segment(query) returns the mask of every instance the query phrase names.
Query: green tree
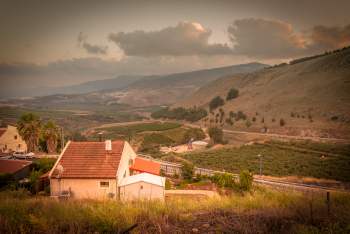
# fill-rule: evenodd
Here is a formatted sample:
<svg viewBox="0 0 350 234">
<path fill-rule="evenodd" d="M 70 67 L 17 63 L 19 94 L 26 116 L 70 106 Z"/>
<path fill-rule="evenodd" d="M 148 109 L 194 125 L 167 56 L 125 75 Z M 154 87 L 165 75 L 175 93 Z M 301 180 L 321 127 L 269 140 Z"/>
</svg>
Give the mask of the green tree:
<svg viewBox="0 0 350 234">
<path fill-rule="evenodd" d="M 212 125 L 208 127 L 208 132 L 211 139 L 213 139 L 214 143 L 221 143 L 223 141 L 222 136 L 223 138 L 223 133 L 222 129 L 214 125 Z"/>
<path fill-rule="evenodd" d="M 230 111 L 229 114 L 231 118 L 235 117 L 235 113 L 232 111 Z"/>
<path fill-rule="evenodd" d="M 40 159 L 36 164 L 39 169 L 40 170 L 42 174 L 44 174 L 52 169 L 57 160 L 56 158 L 50 158 L 44 157 Z"/>
<path fill-rule="evenodd" d="M 256 121 L 256 117 L 254 116 L 252 119 L 253 123 L 254 122 Z"/>
<path fill-rule="evenodd" d="M 280 122 L 280 126 L 284 126 L 285 124 L 285 122 L 281 117 Z"/>
<path fill-rule="evenodd" d="M 195 169 L 194 164 L 185 162 L 183 162 L 181 168 L 181 176 L 186 180 L 192 180 L 192 179 L 195 175 Z"/>
<path fill-rule="evenodd" d="M 224 101 L 220 96 L 216 96 L 218 97 L 213 98 L 209 104 L 210 111 L 211 110 L 212 110 L 220 106 L 223 106 L 224 105 Z"/>
<path fill-rule="evenodd" d="M 238 97 L 239 90 L 232 88 L 228 93 L 226 99 L 227 100 L 231 100 Z"/>
<path fill-rule="evenodd" d="M 42 127 L 41 118 L 31 113 L 27 113 L 29 114 L 23 114 L 20 118 L 20 119 L 17 123 L 17 129 L 19 133 L 19 134 L 26 143 L 27 145 L 27 151 L 30 152 L 37 152 L 38 149 L 39 139 L 41 135 L 41 129 Z"/>
<path fill-rule="evenodd" d="M 43 137 L 46 142 L 48 153 L 53 153 L 57 152 L 57 147 L 58 139 L 60 136 L 61 135 L 59 131 L 60 130 L 58 125 L 55 125 L 55 122 L 50 119 L 50 120 L 45 123 L 47 124 L 44 124 L 44 130 Z"/>
<path fill-rule="evenodd" d="M 248 170 L 243 170 L 245 171 L 242 171 L 239 175 L 240 180 L 239 183 L 241 189 L 245 191 L 249 191 L 251 189 L 253 180 L 254 179 L 253 174 L 254 173 L 250 174 Z"/>
<path fill-rule="evenodd" d="M 248 119 L 245 124 L 246 124 L 247 127 L 250 127 L 252 125 L 250 121 L 248 120 L 250 119 Z"/>
<path fill-rule="evenodd" d="M 244 115 L 242 111 L 238 111 L 237 115 L 238 119 L 242 119 Z"/>
<path fill-rule="evenodd" d="M 264 116 L 262 119 L 262 123 L 264 123 Z"/>
<path fill-rule="evenodd" d="M 181 141 L 185 142 L 189 142 L 192 138 L 195 140 L 201 140 L 205 139 L 206 136 L 205 133 L 202 128 L 189 128 L 191 129 L 187 130 L 183 136 L 183 140 Z"/>
</svg>

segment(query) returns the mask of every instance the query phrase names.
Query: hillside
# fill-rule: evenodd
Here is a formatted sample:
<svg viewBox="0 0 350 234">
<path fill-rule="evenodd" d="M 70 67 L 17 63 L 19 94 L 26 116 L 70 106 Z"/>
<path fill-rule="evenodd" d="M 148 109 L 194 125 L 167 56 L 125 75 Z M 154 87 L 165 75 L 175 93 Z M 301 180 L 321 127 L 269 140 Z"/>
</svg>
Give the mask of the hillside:
<svg viewBox="0 0 350 234">
<path fill-rule="evenodd" d="M 162 105 L 163 104 L 172 104 L 192 93 L 200 87 L 222 76 L 229 74 L 251 71 L 260 69 L 270 66 L 259 63 L 250 63 L 248 64 L 244 64 L 212 69 L 202 70 L 197 71 L 160 76 L 147 76 L 123 88 L 105 91 L 103 93 L 116 91 L 121 92 L 126 92 L 125 96 L 119 99 L 118 103 L 123 103 L 135 106 Z"/>
<path fill-rule="evenodd" d="M 264 125 L 262 121 L 263 116 L 269 133 L 287 134 L 301 136 L 314 136 L 323 137 L 326 133 L 327 137 L 350 138 L 350 49 L 344 51 L 294 65 L 288 65 L 283 67 L 229 75 L 224 76 L 203 86 L 195 92 L 176 103 L 171 108 L 181 107 L 188 108 L 195 106 L 209 110 L 209 103 L 214 97 L 219 96 L 225 99 L 225 103 L 222 107 L 226 114 L 224 118 L 228 118 L 228 113 L 242 111 L 248 118 L 252 124 L 249 128 L 245 125 L 246 121 L 240 120 L 234 122 L 233 126 L 225 124 L 222 128 L 237 130 L 260 132 Z M 227 94 L 232 87 L 239 90 L 239 97 L 226 102 Z M 215 116 L 220 110 L 216 108 L 213 115 L 209 113 L 207 122 L 199 121 L 202 125 L 209 125 L 210 118 L 215 120 Z M 279 126 L 281 117 L 287 124 L 283 127 Z M 330 119 L 334 116 L 339 118 L 334 121 Z M 309 113 L 312 117 L 312 123 L 308 117 Z M 257 118 L 255 122 L 251 120 L 254 116 Z M 290 116 L 292 111 L 295 117 Z M 272 122 L 273 117 L 276 121 Z"/>
</svg>

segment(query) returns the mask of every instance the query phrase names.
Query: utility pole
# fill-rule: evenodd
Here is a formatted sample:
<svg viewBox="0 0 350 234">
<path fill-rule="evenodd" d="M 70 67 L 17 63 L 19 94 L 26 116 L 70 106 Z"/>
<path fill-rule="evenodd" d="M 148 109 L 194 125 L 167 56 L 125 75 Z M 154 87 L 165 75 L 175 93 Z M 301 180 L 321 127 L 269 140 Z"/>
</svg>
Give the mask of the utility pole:
<svg viewBox="0 0 350 234">
<path fill-rule="evenodd" d="M 63 126 L 61 129 L 61 150 L 63 150 L 64 146 L 64 141 L 63 130 Z"/>
</svg>

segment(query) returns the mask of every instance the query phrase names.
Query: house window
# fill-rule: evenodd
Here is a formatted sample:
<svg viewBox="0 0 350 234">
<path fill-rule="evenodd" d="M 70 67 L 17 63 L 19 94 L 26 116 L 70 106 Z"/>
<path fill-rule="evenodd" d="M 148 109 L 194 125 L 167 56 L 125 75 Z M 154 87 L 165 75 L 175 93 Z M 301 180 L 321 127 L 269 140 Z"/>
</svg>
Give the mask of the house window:
<svg viewBox="0 0 350 234">
<path fill-rule="evenodd" d="M 14 138 L 15 141 L 17 139 L 17 135 L 15 135 Z"/>
<path fill-rule="evenodd" d="M 100 188 L 109 188 L 109 182 L 100 182 Z"/>
</svg>

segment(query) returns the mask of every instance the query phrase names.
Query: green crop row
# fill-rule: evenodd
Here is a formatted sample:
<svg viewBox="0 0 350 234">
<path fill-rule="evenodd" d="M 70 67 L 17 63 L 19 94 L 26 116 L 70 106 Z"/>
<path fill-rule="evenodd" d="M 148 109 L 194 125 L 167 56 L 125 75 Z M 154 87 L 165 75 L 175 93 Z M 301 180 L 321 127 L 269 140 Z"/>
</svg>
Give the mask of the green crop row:
<svg viewBox="0 0 350 234">
<path fill-rule="evenodd" d="M 176 123 L 166 122 L 162 123 L 156 122 L 158 123 L 151 123 L 139 124 L 131 125 L 123 127 L 117 127 L 103 128 L 99 128 L 95 130 L 105 130 L 109 132 L 114 132 L 117 134 L 125 134 L 125 132 L 129 130 L 134 132 L 137 133 L 147 131 L 162 131 L 170 129 L 178 128 L 178 127 L 182 126 L 182 124 Z"/>
</svg>

